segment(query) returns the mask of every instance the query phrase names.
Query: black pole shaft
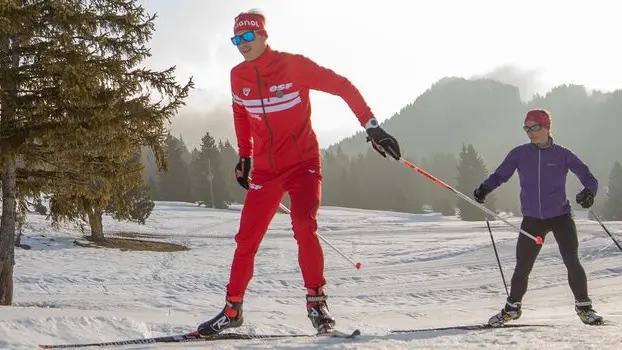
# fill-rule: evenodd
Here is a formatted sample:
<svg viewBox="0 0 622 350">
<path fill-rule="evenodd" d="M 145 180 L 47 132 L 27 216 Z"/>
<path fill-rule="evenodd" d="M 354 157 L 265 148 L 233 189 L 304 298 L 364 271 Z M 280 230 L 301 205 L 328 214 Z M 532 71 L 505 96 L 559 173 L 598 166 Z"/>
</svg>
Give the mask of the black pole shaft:
<svg viewBox="0 0 622 350">
<path fill-rule="evenodd" d="M 610 237 L 616 245 L 621 252 L 622 252 L 622 247 L 613 236 L 600 219 L 594 212 L 590 210 L 589 212 L 591 213 L 594 218 L 596 218 L 596 219 L 604 230 Z"/>
<path fill-rule="evenodd" d="M 507 296 L 509 296 L 509 292 L 507 286 L 507 285 L 502 268 L 499 257 L 495 242 L 493 237 L 488 217 L 486 217 L 486 222 L 490 236 L 498 265 L 500 270 L 501 276 L 505 289 Z"/>
</svg>

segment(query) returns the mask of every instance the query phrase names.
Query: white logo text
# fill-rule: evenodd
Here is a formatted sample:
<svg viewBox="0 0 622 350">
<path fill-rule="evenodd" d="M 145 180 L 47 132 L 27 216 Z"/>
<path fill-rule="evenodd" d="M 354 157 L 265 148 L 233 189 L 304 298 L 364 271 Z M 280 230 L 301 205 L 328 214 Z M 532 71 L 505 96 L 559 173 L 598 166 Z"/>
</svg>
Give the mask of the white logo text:
<svg viewBox="0 0 622 350">
<path fill-rule="evenodd" d="M 242 21 L 238 21 L 235 26 L 236 29 L 243 26 L 247 26 L 260 27 L 257 21 L 255 20 L 240 20 Z"/>
<path fill-rule="evenodd" d="M 288 83 L 284 84 L 274 85 L 269 88 L 270 93 L 271 92 L 282 91 L 291 88 L 293 84 L 291 83 Z"/>
</svg>

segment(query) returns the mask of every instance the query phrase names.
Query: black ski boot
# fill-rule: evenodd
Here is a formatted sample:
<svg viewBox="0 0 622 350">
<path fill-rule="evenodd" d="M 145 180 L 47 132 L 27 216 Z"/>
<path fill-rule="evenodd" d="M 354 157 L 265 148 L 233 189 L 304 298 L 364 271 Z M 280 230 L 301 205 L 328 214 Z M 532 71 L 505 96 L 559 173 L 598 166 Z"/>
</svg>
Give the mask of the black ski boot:
<svg viewBox="0 0 622 350">
<path fill-rule="evenodd" d="M 493 327 L 502 327 L 506 322 L 519 319 L 522 314 L 521 308 L 522 306 L 521 302 L 514 302 L 507 300 L 505 305 L 503 309 L 497 314 L 493 316 L 489 319 L 488 324 Z"/>
<path fill-rule="evenodd" d="M 329 312 L 326 301 L 328 296 L 324 294 L 321 288 L 317 289 L 308 289 L 308 293 L 306 297 L 308 316 L 313 326 L 319 333 L 327 331 L 334 327 L 336 323 L 335 319 Z"/>
<path fill-rule="evenodd" d="M 228 298 L 225 306 L 221 312 L 214 318 L 199 325 L 196 331 L 203 336 L 209 336 L 220 332 L 225 329 L 239 327 L 243 324 L 243 313 L 242 302 L 233 302 Z"/>
<path fill-rule="evenodd" d="M 592 303 L 589 298 L 585 300 L 579 300 L 575 301 L 575 310 L 580 319 L 584 324 L 593 325 L 598 325 L 603 324 L 603 317 L 596 312 L 592 307 Z"/>
</svg>

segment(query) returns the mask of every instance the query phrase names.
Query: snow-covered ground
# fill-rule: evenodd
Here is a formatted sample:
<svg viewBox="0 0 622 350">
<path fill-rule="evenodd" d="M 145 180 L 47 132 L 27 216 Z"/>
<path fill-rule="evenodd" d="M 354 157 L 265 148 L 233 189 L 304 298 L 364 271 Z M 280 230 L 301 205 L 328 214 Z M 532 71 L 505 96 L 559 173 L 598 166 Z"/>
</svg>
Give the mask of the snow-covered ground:
<svg viewBox="0 0 622 350">
<path fill-rule="evenodd" d="M 320 212 L 320 233 L 355 261 L 361 261 L 363 267 L 358 271 L 325 243 L 327 287 L 329 306 L 342 330 L 361 329 L 362 335 L 355 340 L 301 338 L 132 346 L 125 348 L 188 348 L 385 349 L 508 348 L 534 349 L 547 348 L 622 349 L 622 254 L 596 222 L 579 219 L 580 255 L 588 276 L 591 295 L 596 308 L 613 326 L 593 327 L 583 325 L 575 314 L 565 271 L 552 235 L 548 236 L 530 279 L 529 290 L 524 300 L 523 316 L 517 323 L 547 323 L 555 327 L 391 334 L 390 329 L 414 329 L 484 322 L 504 305 L 505 292 L 485 222 L 466 223 L 433 215 L 419 215 L 325 207 Z M 16 258 L 14 306 L 0 308 L 0 349 L 33 349 L 40 343 L 112 341 L 193 331 L 198 323 L 212 317 L 221 310 L 234 246 L 233 236 L 237 228 L 240 213 L 235 210 L 213 210 L 182 203 L 158 202 L 146 226 L 104 220 L 107 232 L 128 231 L 161 235 L 161 240 L 186 244 L 192 250 L 175 253 L 127 252 L 111 249 L 86 249 L 71 244 L 80 234 L 70 226 L 58 231 L 52 230 L 42 216 L 29 216 L 23 242 L 32 246 L 31 250 L 18 249 Z M 255 274 L 245 301 L 245 326 L 236 330 L 260 333 L 312 333 L 311 325 L 306 316 L 302 283 L 297 261 L 297 248 L 287 214 L 277 214 L 257 256 Z M 491 224 L 507 282 L 512 277 L 516 231 L 499 220 Z M 622 241 L 622 222 L 605 223 L 618 239 Z"/>
</svg>

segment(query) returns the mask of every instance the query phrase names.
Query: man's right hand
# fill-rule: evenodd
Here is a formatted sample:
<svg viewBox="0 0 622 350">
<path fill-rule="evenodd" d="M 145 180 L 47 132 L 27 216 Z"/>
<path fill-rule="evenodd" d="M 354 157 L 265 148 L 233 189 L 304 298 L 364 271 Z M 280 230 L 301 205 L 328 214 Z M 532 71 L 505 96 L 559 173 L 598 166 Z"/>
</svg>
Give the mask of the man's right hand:
<svg viewBox="0 0 622 350">
<path fill-rule="evenodd" d="M 400 160 L 401 156 L 400 148 L 397 140 L 393 136 L 389 134 L 379 126 L 377 121 L 374 117 L 366 124 L 366 131 L 368 135 L 366 139 L 367 143 L 371 141 L 373 149 L 377 151 L 381 155 L 386 158 L 388 154 L 396 160 Z"/>
<path fill-rule="evenodd" d="M 235 174 L 237 181 L 243 188 L 248 190 L 249 186 L 249 177 L 251 165 L 251 158 L 241 157 L 240 158 L 235 168 Z"/>
<path fill-rule="evenodd" d="M 485 200 L 485 198 L 491 191 L 483 185 L 480 185 L 475 191 L 474 189 L 473 195 L 475 199 L 478 203 L 483 204 Z"/>
</svg>

